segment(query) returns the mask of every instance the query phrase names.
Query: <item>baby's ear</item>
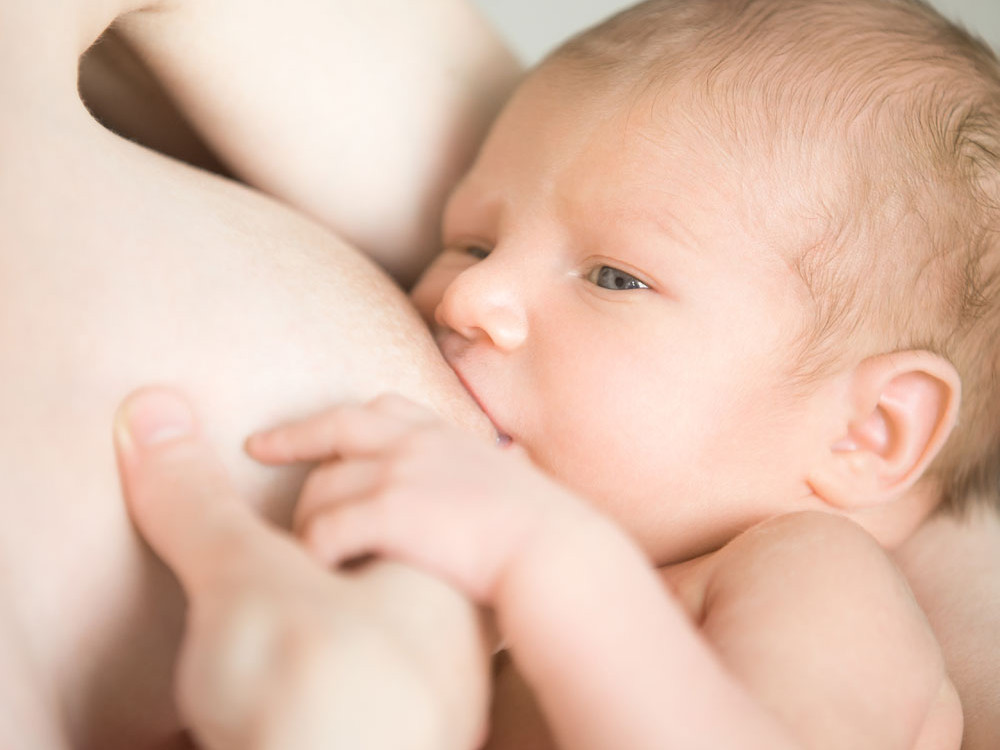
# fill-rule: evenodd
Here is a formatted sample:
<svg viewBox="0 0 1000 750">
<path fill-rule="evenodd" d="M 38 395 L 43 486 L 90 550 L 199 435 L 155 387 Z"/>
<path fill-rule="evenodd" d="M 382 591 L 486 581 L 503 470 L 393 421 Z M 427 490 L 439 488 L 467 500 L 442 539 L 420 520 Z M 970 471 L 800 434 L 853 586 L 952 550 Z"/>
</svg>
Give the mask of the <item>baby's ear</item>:
<svg viewBox="0 0 1000 750">
<path fill-rule="evenodd" d="M 903 351 L 871 357 L 861 362 L 849 376 L 842 430 L 810 474 L 809 483 L 818 497 L 834 508 L 847 512 L 867 509 L 890 502 L 902 496 L 920 477 L 945 443 L 956 421 L 961 394 L 960 378 L 953 365 L 942 357 L 925 351 Z"/>
</svg>

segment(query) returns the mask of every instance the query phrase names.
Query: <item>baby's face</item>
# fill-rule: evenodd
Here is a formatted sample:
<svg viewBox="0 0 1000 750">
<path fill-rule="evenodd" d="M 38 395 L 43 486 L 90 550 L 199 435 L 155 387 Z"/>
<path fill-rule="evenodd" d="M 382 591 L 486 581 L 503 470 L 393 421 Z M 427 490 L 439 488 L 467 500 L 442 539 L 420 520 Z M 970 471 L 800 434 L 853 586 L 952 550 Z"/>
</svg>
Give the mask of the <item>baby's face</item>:
<svg viewBox="0 0 1000 750">
<path fill-rule="evenodd" d="M 617 517 L 661 564 L 709 550 L 749 525 L 811 495 L 799 471 L 813 447 L 799 435 L 818 426 L 807 418 L 808 406 L 788 385 L 792 341 L 802 325 L 804 288 L 785 257 L 753 233 L 755 218 L 724 167 L 713 161 L 698 132 L 665 135 L 663 119 L 641 100 L 626 109 L 566 86 L 567 74 L 551 70 L 531 77 L 504 112 L 474 166 L 451 198 L 444 221 L 445 248 L 413 291 L 414 301 L 431 323 L 444 356 L 502 434 L 527 451 L 536 463 Z"/>
</svg>

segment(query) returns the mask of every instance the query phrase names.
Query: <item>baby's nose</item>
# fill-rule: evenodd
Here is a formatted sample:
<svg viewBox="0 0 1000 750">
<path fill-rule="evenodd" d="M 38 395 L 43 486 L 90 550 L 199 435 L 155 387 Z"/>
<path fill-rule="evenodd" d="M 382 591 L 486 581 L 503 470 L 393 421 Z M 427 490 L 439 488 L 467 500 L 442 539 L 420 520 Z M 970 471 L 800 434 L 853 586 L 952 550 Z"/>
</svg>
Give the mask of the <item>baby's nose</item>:
<svg viewBox="0 0 1000 750">
<path fill-rule="evenodd" d="M 522 290 L 514 279 L 510 278 L 512 269 L 498 269 L 493 258 L 488 258 L 460 273 L 447 288 L 435 312 L 435 317 L 438 324 L 449 328 L 470 341 L 484 338 L 498 348 L 507 351 L 517 349 L 525 342 L 528 332 L 528 323 Z"/>
</svg>

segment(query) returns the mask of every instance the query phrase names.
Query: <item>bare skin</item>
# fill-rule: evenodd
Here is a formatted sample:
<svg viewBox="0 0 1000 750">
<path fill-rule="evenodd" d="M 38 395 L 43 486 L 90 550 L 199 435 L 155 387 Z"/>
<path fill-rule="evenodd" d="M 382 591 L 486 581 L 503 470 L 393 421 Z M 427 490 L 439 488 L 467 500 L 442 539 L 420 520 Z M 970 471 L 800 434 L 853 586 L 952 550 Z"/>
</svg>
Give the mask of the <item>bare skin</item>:
<svg viewBox="0 0 1000 750">
<path fill-rule="evenodd" d="M 425 586 L 400 586 L 413 571 L 379 564 L 349 575 L 332 574 L 284 530 L 267 523 L 235 492 L 226 471 L 213 452 L 185 398 L 166 389 L 144 388 L 131 395 L 115 417 L 115 444 L 126 502 L 137 529 L 181 581 L 188 606 L 184 639 L 177 665 L 176 702 L 183 721 L 202 750 L 304 750 L 336 747 L 396 750 L 464 750 L 480 744 L 486 729 L 488 687 L 487 644 L 464 641 L 463 628 L 447 627 L 437 616 L 438 603 L 450 612 L 447 601 L 434 602 Z M 440 639 L 442 623 L 458 641 Z"/>
<path fill-rule="evenodd" d="M 117 494 L 107 437 L 109 415 L 122 395 L 144 379 L 183 381 L 170 374 L 183 372 L 238 479 L 258 503 L 289 496 L 245 461 L 237 446 L 244 431 L 340 398 L 366 398 L 380 385 L 407 392 L 409 387 L 386 375 L 386 360 L 359 362 L 358 352 L 396 351 L 409 373 L 431 372 L 415 378 L 415 398 L 425 377 L 443 400 L 467 404 L 414 326 L 404 337 L 384 330 L 401 326 L 393 312 L 379 334 L 356 326 L 371 319 L 365 300 L 384 303 L 385 284 L 355 253 L 322 229 L 255 195 L 108 137 L 87 118 L 72 92 L 69 57 L 42 62 L 36 50 L 58 46 L 79 51 L 102 21 L 86 21 L 83 35 L 51 27 L 52 17 L 44 18 L 45 34 L 24 31 L 39 20 L 27 3 L 9 3 L 0 49 L 6 60 L 3 94 L 17 104 L 3 120 L 6 168 L 0 182 L 4 212 L 3 341 L 20 358 L 4 362 L 11 383 L 2 398 L 7 421 L 0 436 L 6 455 L 19 458 L 5 469 L 7 490 L 17 499 L 0 543 L 6 598 L 4 664 L 14 664 L 4 688 L 16 727 L 3 716 L 0 731 L 34 747 L 56 746 L 72 734 L 74 747 L 83 747 L 81 714 L 113 721 L 95 745 L 115 747 L 114 739 L 159 737 L 176 723 L 164 703 L 170 658 L 142 667 L 151 687 L 137 694 L 126 655 L 113 671 L 101 655 L 94 656 L 104 676 L 99 682 L 86 674 L 69 687 L 53 681 L 57 663 L 81 637 L 89 618 L 66 623 L 65 612 L 79 612 L 96 621 L 94 601 L 108 601 L 107 619 L 90 629 L 105 644 L 147 630 L 146 645 L 173 645 L 178 621 L 174 584 L 127 535 L 123 512 L 104 503 Z M 945 523 L 918 537 L 902 549 L 903 561 L 938 629 L 946 648 L 968 634 L 965 622 L 977 622 L 978 607 L 963 599 L 961 612 L 944 608 L 960 571 L 911 562 L 941 543 L 967 552 L 969 539 L 981 539 L 974 558 L 995 569 L 996 525 L 961 526 Z M 150 309 L 148 290 L 135 291 L 135 279 L 149 277 L 145 251 L 177 258 L 164 272 L 190 290 L 166 303 L 187 312 L 181 317 Z M 77 550 L 105 549 L 106 537 L 87 526 L 95 520 L 76 508 L 100 508 L 99 518 L 120 538 L 104 570 L 79 570 Z M 380 293 L 358 291 L 359 316 L 350 317 L 342 298 L 320 293 L 317 272 L 339 286 L 347 278 L 371 280 Z M 296 342 L 307 344 L 309 374 L 298 377 L 266 359 L 277 346 L 294 353 Z M 960 655 L 959 689 L 991 684 L 988 658 L 969 658 Z M 985 710 L 970 717 L 966 748 L 996 736 L 996 724 L 979 722 Z M 989 630 L 977 628 L 971 652 L 989 656 L 996 652 Z M 164 230 L 151 229 L 150 217 L 121 208 L 153 201 Z M 128 717 L 108 710 L 121 695 L 149 709 Z M 283 295 L 263 277 L 280 265 L 289 286 Z M 34 527 L 50 542 L 34 549 L 22 533 Z M 53 444 L 69 469 L 50 477 Z M 169 337 L 169 347 L 153 346 L 138 329 Z M 125 588 L 118 579 L 134 562 L 142 572 Z M 75 498 L 55 511 L 41 503 L 54 496 Z M 50 634 L 63 644 L 60 654 L 42 653 Z M 84 692 L 94 696 L 93 705 L 64 709 Z M 234 331 L 248 331 L 240 347 L 229 351 Z M 137 234 L 145 244 L 143 258 L 131 256 Z M 52 567 L 63 577 L 23 575 Z M 304 289 L 317 293 L 311 307 L 297 294 Z M 352 370 L 344 372 L 342 351 L 352 351 Z M 163 596 L 152 596 L 148 578 L 162 586 Z M 197 249 L 209 241 L 217 259 Z M 942 584 L 920 588 L 924 575 Z M 306 246 L 289 262 L 289 247 Z M 285 323 L 271 326 L 278 307 Z M 26 444 L 47 445 L 46 450 L 23 450 Z M 82 208 L 81 191 L 95 204 Z M 67 431 L 65 414 L 78 416 Z M 169 350 L 185 337 L 188 346 Z"/>
<path fill-rule="evenodd" d="M 789 512 L 749 528 L 716 552 L 655 571 L 637 539 L 628 535 L 621 512 L 601 511 L 539 472 L 516 441 L 503 450 L 482 444 L 402 399 L 379 399 L 368 407 L 339 407 L 250 438 L 248 451 L 267 463 L 321 460 L 304 487 L 292 526 L 319 559 L 331 565 L 367 551 L 425 567 L 492 609 L 514 663 L 536 695 L 546 721 L 523 722 L 502 703 L 516 697 L 503 690 L 497 700 L 492 747 L 502 749 L 543 744 L 550 728 L 558 747 L 574 749 L 692 747 L 957 749 L 961 737 L 962 711 L 930 628 L 903 579 L 878 544 L 856 524 L 827 512 Z"/>
<path fill-rule="evenodd" d="M 951 678 L 961 697 L 965 719 L 962 750 L 991 750 L 1000 736 L 1000 649 L 997 644 L 1000 624 L 1000 518 L 990 506 L 997 498 L 983 498 L 981 505 L 965 518 L 943 515 L 931 518 L 896 552 L 895 557 L 929 619 L 943 651 Z"/>
<path fill-rule="evenodd" d="M 94 121 L 76 95 L 77 58 L 113 18 L 131 6 L 81 1 L 55 15 L 27 0 L 5 0 L 0 35 L 0 95 L 6 103 L 0 138 L 4 168 L 0 177 L 0 335 L 5 385 L 0 396 L 5 521 L 0 536 L 3 650 L 1 744 L 14 747 L 131 748 L 164 747 L 183 740 L 171 696 L 171 677 L 183 610 L 179 588 L 134 535 L 122 505 L 108 430 L 111 416 L 124 395 L 143 382 L 173 382 L 192 396 L 242 495 L 276 521 L 287 517 L 298 473 L 265 473 L 242 454 L 241 441 L 250 429 L 325 402 L 363 399 L 387 388 L 408 393 L 475 431 L 490 428 L 444 363 L 415 313 L 385 274 L 330 230 L 245 187 L 179 163 L 113 135 Z M 446 639 L 450 628 L 468 629 L 468 605 L 429 579 L 408 574 L 376 596 L 431 597 Z M 429 130 L 477 132 L 482 124 L 468 112 L 489 108 L 489 91 L 479 98 L 466 89 L 454 98 L 472 97 L 456 122 L 428 123 Z M 492 36 L 471 24 L 466 40 L 490 51 Z M 466 59 L 470 80 L 492 64 L 478 53 Z M 403 237 L 416 230 L 399 217 L 390 222 Z M 500 57 L 495 81 L 511 78 Z M 414 181 L 428 168 L 418 163 L 409 166 Z M 439 172 L 423 178 L 430 184 L 447 179 Z M 450 157 L 457 166 L 468 155 L 462 151 Z M 451 100 L 427 103 L 446 110 Z M 426 206 L 436 215 L 435 197 Z"/>
</svg>

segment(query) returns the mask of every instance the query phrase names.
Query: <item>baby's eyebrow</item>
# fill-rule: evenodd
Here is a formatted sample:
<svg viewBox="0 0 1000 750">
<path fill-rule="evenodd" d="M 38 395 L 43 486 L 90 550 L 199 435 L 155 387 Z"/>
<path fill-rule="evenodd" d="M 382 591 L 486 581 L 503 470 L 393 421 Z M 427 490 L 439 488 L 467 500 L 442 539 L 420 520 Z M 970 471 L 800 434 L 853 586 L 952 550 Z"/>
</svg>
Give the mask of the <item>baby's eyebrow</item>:
<svg viewBox="0 0 1000 750">
<path fill-rule="evenodd" d="M 644 211 L 639 214 L 640 221 L 651 225 L 670 238 L 678 245 L 692 250 L 700 244 L 695 236 L 686 223 L 682 221 L 675 213 L 665 209 L 654 211 Z"/>
<path fill-rule="evenodd" d="M 650 230 L 669 239 L 673 245 L 681 249 L 695 252 L 702 244 L 686 222 L 681 219 L 676 212 L 662 206 L 652 207 L 629 204 L 620 206 L 616 212 L 616 222 L 624 224 L 629 227 Z"/>
</svg>

